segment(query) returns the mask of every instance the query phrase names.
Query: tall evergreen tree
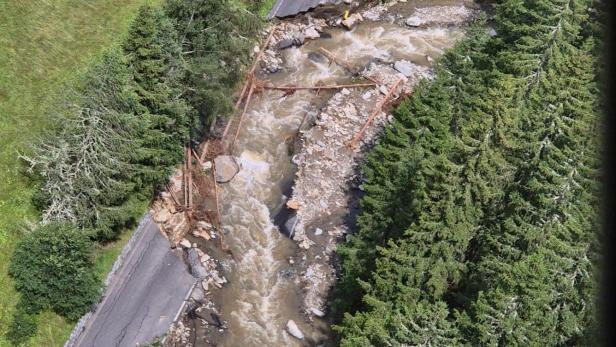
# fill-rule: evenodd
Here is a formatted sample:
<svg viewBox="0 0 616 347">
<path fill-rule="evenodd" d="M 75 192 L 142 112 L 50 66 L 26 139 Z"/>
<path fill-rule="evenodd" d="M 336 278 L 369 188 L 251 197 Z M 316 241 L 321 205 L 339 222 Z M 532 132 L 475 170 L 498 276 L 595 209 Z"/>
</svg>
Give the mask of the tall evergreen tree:
<svg viewBox="0 0 616 347">
<path fill-rule="evenodd" d="M 140 152 L 142 168 L 139 175 L 141 188 L 145 189 L 162 183 L 167 180 L 172 168 L 183 160 L 183 146 L 188 142 L 189 109 L 181 96 L 180 81 L 186 69 L 181 59 L 177 34 L 173 26 L 161 10 L 145 4 L 140 10 L 130 29 L 124 48 L 133 78 L 140 105 L 138 112 L 148 124 L 140 146 L 144 149 Z"/>
<path fill-rule="evenodd" d="M 99 63 L 95 64 L 84 77 L 83 82 L 73 93 L 72 99 L 74 103 L 60 119 L 62 123 L 57 134 L 51 135 L 36 147 L 34 156 L 25 158 L 42 179 L 41 190 L 38 200 L 42 202 L 44 223 L 70 221 L 85 229 L 96 229 L 99 237 L 105 239 L 114 237 L 119 229 L 127 222 L 127 205 L 134 203 L 129 197 L 135 188 L 132 181 L 138 170 L 135 164 L 139 150 L 137 139 L 141 136 L 144 126 L 141 120 L 133 114 L 138 106 L 137 99 L 130 86 L 130 76 L 126 68 L 126 62 L 120 52 L 112 50 L 106 53 Z"/>
</svg>

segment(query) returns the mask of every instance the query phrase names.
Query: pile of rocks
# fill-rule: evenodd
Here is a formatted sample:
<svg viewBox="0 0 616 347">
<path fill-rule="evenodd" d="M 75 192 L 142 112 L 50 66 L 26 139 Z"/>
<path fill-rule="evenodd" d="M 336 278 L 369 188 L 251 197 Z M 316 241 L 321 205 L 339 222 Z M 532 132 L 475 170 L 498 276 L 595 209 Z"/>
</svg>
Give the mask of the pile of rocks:
<svg viewBox="0 0 616 347">
<path fill-rule="evenodd" d="M 407 26 L 416 27 L 424 27 L 437 25 L 441 26 L 446 25 L 458 25 L 469 21 L 475 18 L 479 15 L 480 11 L 463 6 L 432 6 L 430 7 L 420 8 L 415 11 L 413 15 L 407 18 L 405 22 Z"/>
<path fill-rule="evenodd" d="M 154 221 L 156 222 L 172 244 L 177 244 L 190 229 L 190 224 L 184 212 L 178 209 L 171 194 L 172 191 L 177 196 L 181 196 L 182 188 L 182 174 L 181 170 L 177 170 L 170 180 L 169 187 L 171 192 L 167 191 L 162 192 L 159 196 L 153 203 L 150 210 Z"/>
<path fill-rule="evenodd" d="M 197 248 L 191 248 L 187 250 L 187 260 L 192 275 L 201 282 L 201 286 L 196 286 L 191 295 L 191 298 L 195 301 L 201 303 L 205 303 L 205 298 L 213 287 L 220 288 L 228 281 L 218 270 L 219 266 L 216 260 L 204 252 Z"/>
<path fill-rule="evenodd" d="M 309 15 L 305 15 L 305 23 L 293 22 L 283 22 L 276 26 L 272 35 L 272 39 L 268 47 L 266 47 L 260 63 L 262 70 L 267 73 L 274 73 L 279 71 L 282 67 L 283 61 L 280 55 L 280 50 L 296 46 L 301 46 L 308 40 L 313 40 L 321 37 L 323 31 L 327 26 L 326 20 L 313 18 Z M 257 45 L 254 50 L 257 55 L 260 49 Z"/>
<path fill-rule="evenodd" d="M 301 148 L 292 159 L 298 168 L 291 198 L 286 205 L 296 209 L 297 220 L 292 238 L 298 243 L 301 249 L 310 250 L 313 255 L 304 259 L 302 266 L 307 270 L 300 275 L 304 294 L 304 310 L 311 315 L 318 316 L 326 306 L 325 298 L 335 278 L 335 271 L 329 260 L 334 252 L 335 244 L 347 234 L 343 219 L 348 211 L 349 196 L 348 192 L 349 184 L 355 179 L 357 166 L 364 156 L 359 148 L 372 145 L 386 123 L 393 119 L 381 110 L 369 126 L 356 149 L 351 149 L 347 144 L 358 133 L 392 85 L 400 79 L 404 81 L 397 88 L 392 98 L 411 93 L 414 87 L 422 78 L 432 78 L 431 69 L 405 61 L 392 63 L 372 62 L 361 74 L 375 79 L 382 83 L 378 87 L 367 89 L 343 89 L 333 95 L 326 105 L 317 116 L 314 127 L 301 133 Z M 329 222 L 325 232 L 321 229 L 324 220 Z"/>
</svg>

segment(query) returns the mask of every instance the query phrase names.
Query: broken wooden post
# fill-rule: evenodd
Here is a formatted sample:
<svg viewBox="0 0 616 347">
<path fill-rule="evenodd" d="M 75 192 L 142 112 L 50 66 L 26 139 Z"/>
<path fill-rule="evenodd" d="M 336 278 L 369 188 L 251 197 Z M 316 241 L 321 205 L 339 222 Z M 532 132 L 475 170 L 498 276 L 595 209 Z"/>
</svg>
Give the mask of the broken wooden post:
<svg viewBox="0 0 616 347">
<path fill-rule="evenodd" d="M 187 206 L 188 201 L 187 192 L 187 160 L 185 159 L 183 163 L 183 167 L 182 174 L 183 172 L 182 178 L 183 182 L 182 186 L 183 190 L 183 206 Z M 185 158 L 187 157 L 186 154 L 186 149 L 185 152 Z"/>
<path fill-rule="evenodd" d="M 241 131 L 241 126 L 252 97 L 254 89 L 254 84 L 251 84 L 246 101 L 244 107 L 243 111 L 240 117 L 235 135 L 232 141 L 227 150 L 227 152 L 230 152 L 233 148 L 236 141 L 239 135 L 240 129 Z"/>
<path fill-rule="evenodd" d="M 351 149 L 354 150 L 357 148 L 357 143 L 362 137 L 368 127 L 372 122 L 375 117 L 381 112 L 382 108 L 393 93 L 397 87 L 405 78 L 400 78 L 390 87 L 387 93 L 383 99 L 378 103 L 375 109 L 359 132 L 356 134 L 348 144 Z"/>
<path fill-rule="evenodd" d="M 188 204 L 189 216 L 192 215 L 193 200 L 192 187 L 193 180 L 192 179 L 192 167 L 193 169 L 192 160 L 192 152 L 189 145 L 188 145 L 187 150 L 187 154 L 188 176 Z"/>
<path fill-rule="evenodd" d="M 253 81 L 255 72 L 257 65 L 261 58 L 264 52 L 267 48 L 275 30 L 277 26 L 274 26 L 271 30 L 265 42 L 261 48 L 254 61 L 249 71 L 246 76 L 246 82 L 243 87 L 239 97 L 234 107 L 234 114 L 238 111 L 239 106 L 244 98 L 246 92 L 249 88 L 253 87 Z M 228 132 L 233 118 L 230 118 L 228 122 L 222 135 L 221 140 L 224 139 Z"/>
<path fill-rule="evenodd" d="M 287 91 L 298 90 L 313 90 L 332 89 L 355 88 L 360 88 L 371 87 L 376 86 L 376 83 L 361 83 L 357 84 L 348 84 L 336 85 L 314 86 L 277 86 L 267 85 L 263 86 L 264 89 L 275 90 Z"/>
<path fill-rule="evenodd" d="M 350 71 L 352 71 L 352 68 L 350 64 L 344 60 L 334 55 L 333 53 L 326 49 L 322 47 L 320 47 L 320 49 L 327 58 L 332 62 L 336 63 L 336 64 L 345 68 Z"/>
</svg>

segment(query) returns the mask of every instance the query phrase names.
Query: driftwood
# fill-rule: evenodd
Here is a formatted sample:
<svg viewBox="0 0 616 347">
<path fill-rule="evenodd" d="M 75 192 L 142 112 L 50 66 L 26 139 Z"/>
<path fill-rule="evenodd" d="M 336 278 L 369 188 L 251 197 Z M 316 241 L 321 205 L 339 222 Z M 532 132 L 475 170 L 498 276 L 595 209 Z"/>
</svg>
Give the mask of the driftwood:
<svg viewBox="0 0 616 347">
<path fill-rule="evenodd" d="M 243 121 L 249 105 L 255 88 L 254 89 L 254 84 L 251 84 L 246 101 L 244 105 L 243 111 L 240 117 L 236 131 L 235 135 L 232 141 L 227 150 L 227 151 L 231 151 L 232 150 L 237 139 L 238 138 L 241 127 Z"/>
<path fill-rule="evenodd" d="M 354 73 L 353 68 L 350 63 L 341 58 L 338 57 L 333 53 L 326 49 L 322 47 L 319 48 L 322 52 L 330 61 L 335 63 L 347 69 L 348 71 Z M 379 85 L 383 84 L 383 83 L 374 77 L 366 75 L 362 75 L 364 78 L 374 83 Z"/>
<path fill-rule="evenodd" d="M 335 85 L 313 86 L 276 86 L 266 85 L 261 88 L 271 90 L 291 91 L 296 90 L 313 90 L 332 89 L 355 88 L 360 88 L 371 87 L 376 86 L 376 83 L 362 83 L 358 84 L 349 84 Z"/>
<path fill-rule="evenodd" d="M 383 107 L 398 86 L 403 80 L 403 78 L 400 78 L 390 87 L 387 93 L 383 99 L 378 103 L 375 109 L 361 129 L 352 139 L 348 144 L 351 149 L 356 150 L 358 141 L 362 138 L 366 130 L 372 122 L 375 117 L 380 113 Z"/>
<path fill-rule="evenodd" d="M 239 97 L 234 107 L 234 114 L 238 110 L 241 103 L 244 99 L 247 90 L 253 87 L 255 73 L 257 65 L 261 58 L 264 52 L 267 48 L 272 38 L 275 31 L 275 27 L 273 27 L 270 32 L 265 42 L 262 46 L 249 71 L 246 76 L 246 82 L 243 87 Z M 222 135 L 222 139 L 224 139 L 228 132 L 232 122 L 232 118 L 228 122 Z"/>
<path fill-rule="evenodd" d="M 350 63 L 349 63 L 342 59 L 337 57 L 333 53 L 326 49 L 322 47 L 320 47 L 320 51 L 332 62 L 336 63 L 336 64 L 345 68 L 350 71 L 354 70 L 353 69 Z"/>
</svg>

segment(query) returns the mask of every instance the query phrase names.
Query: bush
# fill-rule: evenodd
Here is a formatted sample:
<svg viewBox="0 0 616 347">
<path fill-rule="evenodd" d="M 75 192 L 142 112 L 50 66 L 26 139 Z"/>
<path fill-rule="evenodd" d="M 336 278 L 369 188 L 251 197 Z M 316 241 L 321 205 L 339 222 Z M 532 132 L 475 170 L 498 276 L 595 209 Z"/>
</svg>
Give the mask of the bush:
<svg viewBox="0 0 616 347">
<path fill-rule="evenodd" d="M 93 245 L 86 234 L 66 223 L 52 223 L 39 227 L 32 233 L 21 239 L 17 245 L 12 257 L 9 271 L 15 282 L 16 289 L 21 293 L 23 309 L 29 314 L 35 314 L 46 309 L 50 309 L 72 321 L 79 319 L 95 301 L 99 295 L 100 284 L 93 269 Z M 26 321 L 25 316 L 18 312 L 16 319 L 18 324 Z M 25 330 L 22 326 L 17 330 Z"/>
<path fill-rule="evenodd" d="M 24 343 L 31 337 L 35 335 L 37 328 L 36 316 L 28 313 L 22 308 L 24 307 L 19 306 L 13 317 L 13 321 L 6 335 L 9 341 L 14 345 L 20 345 Z"/>
</svg>

